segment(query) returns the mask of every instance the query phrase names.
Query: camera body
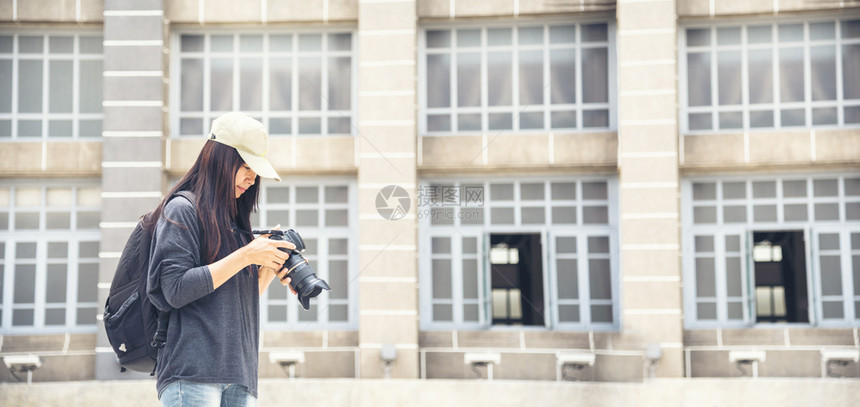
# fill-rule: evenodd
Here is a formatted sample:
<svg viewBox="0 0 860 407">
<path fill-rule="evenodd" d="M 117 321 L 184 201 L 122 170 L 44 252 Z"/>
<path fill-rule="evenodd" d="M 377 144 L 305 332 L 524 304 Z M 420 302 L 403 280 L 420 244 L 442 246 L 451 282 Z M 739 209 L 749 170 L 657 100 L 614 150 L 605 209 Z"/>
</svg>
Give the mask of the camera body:
<svg viewBox="0 0 860 407">
<path fill-rule="evenodd" d="M 285 231 L 277 230 L 255 230 L 251 233 L 258 234 L 266 234 L 270 235 L 269 239 L 274 240 L 281 240 L 291 242 L 296 246 L 294 250 L 283 248 L 279 249 L 291 254 L 279 272 L 284 269 L 289 270 L 284 278 L 291 278 L 290 286 L 295 291 L 302 306 L 305 310 L 309 309 L 309 300 L 319 295 L 322 291 L 331 289 L 327 282 L 316 276 L 315 272 L 301 252 L 305 250 L 305 243 L 299 234 L 293 228 Z"/>
</svg>

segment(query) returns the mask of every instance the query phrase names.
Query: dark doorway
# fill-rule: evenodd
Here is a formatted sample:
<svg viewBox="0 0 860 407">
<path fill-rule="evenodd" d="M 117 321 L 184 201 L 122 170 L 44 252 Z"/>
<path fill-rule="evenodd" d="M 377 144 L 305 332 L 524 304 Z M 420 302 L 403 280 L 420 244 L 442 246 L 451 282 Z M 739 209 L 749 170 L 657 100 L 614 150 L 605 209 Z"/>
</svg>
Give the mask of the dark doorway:
<svg viewBox="0 0 860 407">
<path fill-rule="evenodd" d="M 754 241 L 753 252 L 756 305 L 756 321 L 760 323 L 795 322 L 808 322 L 808 302 L 804 233 L 800 231 L 775 231 L 771 232 L 753 232 Z"/>
<path fill-rule="evenodd" d="M 490 238 L 491 243 L 489 263 L 491 267 L 492 313 L 493 324 L 506 325 L 544 325 L 544 304 L 541 239 L 539 234 L 492 234 Z"/>
</svg>

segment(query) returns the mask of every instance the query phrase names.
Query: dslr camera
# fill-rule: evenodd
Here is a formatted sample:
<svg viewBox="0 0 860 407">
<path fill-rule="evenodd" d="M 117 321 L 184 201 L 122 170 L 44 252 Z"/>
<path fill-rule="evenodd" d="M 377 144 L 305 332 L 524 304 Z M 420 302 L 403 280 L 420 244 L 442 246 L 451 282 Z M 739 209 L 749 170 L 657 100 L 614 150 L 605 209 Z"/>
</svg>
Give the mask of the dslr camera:
<svg viewBox="0 0 860 407">
<path fill-rule="evenodd" d="M 291 278 L 290 286 L 295 291 L 302 306 L 305 310 L 309 310 L 309 303 L 310 299 L 316 297 L 324 290 L 330 290 L 330 287 L 326 281 L 316 276 L 315 272 L 309 264 L 307 259 L 300 253 L 306 249 L 303 239 L 293 228 L 285 231 L 277 230 L 255 230 L 251 233 L 258 234 L 266 234 L 270 235 L 269 239 L 274 240 L 281 240 L 290 242 L 295 245 L 295 249 L 291 250 L 284 248 L 279 249 L 291 254 L 281 269 L 277 270 L 279 272 L 284 269 L 289 270 L 283 279 Z"/>
</svg>

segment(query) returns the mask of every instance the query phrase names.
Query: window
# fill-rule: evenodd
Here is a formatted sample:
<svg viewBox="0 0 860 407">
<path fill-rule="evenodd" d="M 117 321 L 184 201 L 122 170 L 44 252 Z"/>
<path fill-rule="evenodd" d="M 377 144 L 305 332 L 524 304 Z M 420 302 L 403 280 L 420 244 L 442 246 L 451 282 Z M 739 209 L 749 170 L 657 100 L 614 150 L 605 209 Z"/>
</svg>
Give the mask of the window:
<svg viewBox="0 0 860 407">
<path fill-rule="evenodd" d="M 422 114 L 420 128 L 422 134 L 442 134 L 479 132 L 605 129 L 611 128 L 613 111 L 612 73 L 614 61 L 613 31 L 607 22 L 592 23 L 528 24 L 495 27 L 426 28 L 421 38 Z"/>
<path fill-rule="evenodd" d="M 0 140 L 58 140 L 102 137 L 102 79 L 103 61 L 102 36 L 95 34 L 48 34 L 17 32 L 13 33 L 0 33 Z"/>
<path fill-rule="evenodd" d="M 97 296 L 100 233 L 99 222 L 101 205 L 99 184 L 92 182 L 69 183 L 45 183 L 29 182 L 25 184 L 0 184 L 0 333 L 95 332 L 98 311 Z"/>
<path fill-rule="evenodd" d="M 314 183 L 289 183 L 286 179 L 284 183 L 262 183 L 259 212 L 253 216 L 251 221 L 255 228 L 264 229 L 280 224 L 283 229 L 294 228 L 302 237 L 306 246 L 304 255 L 319 277 L 327 281 L 332 289 L 311 300 L 310 310 L 304 310 L 288 288 L 274 282 L 269 287 L 262 301 L 262 320 L 267 328 L 311 329 L 330 328 L 353 329 L 357 327 L 357 285 L 354 281 L 358 274 L 357 253 L 355 234 L 355 185 L 351 182 L 326 181 Z"/>
<path fill-rule="evenodd" d="M 433 181 L 419 188 L 419 265 L 422 329 L 476 329 L 496 325 L 546 326 L 556 329 L 612 329 L 618 325 L 617 260 L 615 206 L 615 181 L 610 179 L 527 180 L 515 181 L 473 181 L 469 180 Z"/>
<path fill-rule="evenodd" d="M 858 303 L 860 296 L 860 257 L 854 254 L 860 245 L 860 178 L 856 175 L 820 176 L 740 179 L 732 178 L 709 180 L 701 179 L 685 180 L 682 188 L 683 210 L 684 280 L 692 283 L 685 292 L 685 314 L 689 326 L 741 326 L 759 323 L 809 323 L 821 325 L 836 325 L 860 319 Z"/>
<path fill-rule="evenodd" d="M 682 129 L 687 132 L 722 130 L 739 130 L 854 125 L 860 124 L 860 20 L 826 20 L 816 21 L 742 24 L 738 25 L 691 27 L 682 30 L 680 66 L 686 89 L 682 94 Z"/>
<path fill-rule="evenodd" d="M 207 33 L 188 32 L 178 34 L 175 46 L 178 50 L 173 74 L 180 86 L 173 86 L 175 111 L 172 133 L 176 136 L 200 136 L 209 130 L 211 121 L 223 113 L 231 111 L 243 111 L 262 121 L 271 135 L 351 135 L 353 126 L 355 89 L 352 33 L 348 31 L 325 32 Z"/>
</svg>

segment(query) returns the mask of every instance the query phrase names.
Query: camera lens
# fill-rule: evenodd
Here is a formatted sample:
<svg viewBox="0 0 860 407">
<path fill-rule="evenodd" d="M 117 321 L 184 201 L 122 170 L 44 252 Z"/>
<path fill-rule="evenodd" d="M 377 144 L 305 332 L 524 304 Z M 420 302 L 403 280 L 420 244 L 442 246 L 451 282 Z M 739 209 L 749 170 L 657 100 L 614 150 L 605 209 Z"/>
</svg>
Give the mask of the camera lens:
<svg viewBox="0 0 860 407">
<path fill-rule="evenodd" d="M 315 272 L 306 259 L 301 253 L 305 248 L 304 242 L 300 235 L 293 229 L 285 231 L 275 230 L 253 231 L 254 234 L 269 234 L 271 240 L 282 240 L 291 242 L 296 246 L 296 250 L 291 250 L 284 248 L 279 249 L 290 254 L 290 256 L 285 263 L 281 270 L 288 270 L 287 277 L 291 278 L 290 286 L 296 291 L 298 299 L 305 310 L 308 310 L 310 306 L 310 299 L 319 295 L 322 291 L 331 289 L 327 282 L 316 276 Z"/>
</svg>

